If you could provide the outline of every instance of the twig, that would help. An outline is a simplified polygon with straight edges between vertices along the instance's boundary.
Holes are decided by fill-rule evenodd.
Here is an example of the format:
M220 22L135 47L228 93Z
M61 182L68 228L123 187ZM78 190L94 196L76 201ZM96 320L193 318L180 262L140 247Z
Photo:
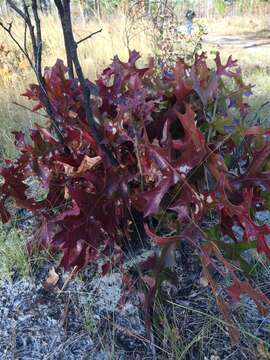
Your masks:
M32 9L34 16L36 27L36 53L34 54L36 63L36 67L39 79L41 80L43 86L45 85L44 82L42 75L42 37L41 33L40 20L38 14L37 6L37 2L36 0L32 0Z
M26 16L22 10L21 11L14 2L13 0L7 0L7 2L13 10L15 10L17 14L18 14L22 17L25 22L27 22ZM23 1L23 2L25 6L25 1Z
M69 309L70 305L70 294L68 294L68 298L64 308L63 321L63 325L65 332L67 332L68 322Z
M58 294L58 296L63 292L69 283L75 276L78 271L78 266L75 266L69 274L64 283Z
M32 69L36 72L32 61L27 51L24 50L24 49L18 41L14 36L12 33L12 22L8 24L8 27L6 26L1 22L0 23L0 27L1 27L7 32L14 43L16 44L23 54L27 59Z
M27 25L25 21L24 32L24 49L26 53L27 51Z
M260 106L257 110L251 121L252 124L256 124L258 120L259 120L258 124L262 123L260 122L260 118L259 118L261 110L266 106L269 105L269 101L267 101L262 104Z
M45 115L40 113L41 112L36 112L26 106L16 102L15 100L14 102L11 103L13 104L20 107L33 113L43 117L46 118L47 118L49 117Z
M12 33L12 24L11 22L7 28L1 21L0 25L9 35L27 59L36 76L43 95L42 101L48 115L52 122L53 126L55 129L58 137L62 144L64 144L64 138L60 129L47 93L44 79L42 75L42 38L40 22L37 5L37 0L32 0L32 9L34 17L35 23L35 27L32 23L31 17L29 11L29 7L24 0L22 3L23 7L23 11L15 4L13 0L7 0L7 2L12 9L22 18L25 24L24 37L24 42L22 46ZM34 60L34 64L31 58L27 49L27 28L28 28L30 35L32 46Z
M77 40L77 45L78 45L83 42L89 39L95 35L103 31L101 30L103 29L100 29L92 33L78 41Z

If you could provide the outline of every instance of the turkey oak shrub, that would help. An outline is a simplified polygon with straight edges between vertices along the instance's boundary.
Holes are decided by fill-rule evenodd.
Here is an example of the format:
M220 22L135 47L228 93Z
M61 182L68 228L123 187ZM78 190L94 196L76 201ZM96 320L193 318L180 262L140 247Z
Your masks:
M236 343L240 335L230 319L230 302L238 301L241 294L248 294L256 303L259 311L265 315L270 302L266 295L252 287L244 276L249 265L241 254L248 249L255 249L270 259L270 251L267 241L270 229L267 225L260 226L255 222L256 211L268 210L270 183L269 160L270 151L269 130L255 126L248 128L244 122L250 110L245 98L251 94L252 86L244 84L236 61L230 57L223 65L219 53L215 54L215 69L208 68L206 54L197 55L192 66L179 59L172 68L160 68L151 60L146 68L137 68L136 63L140 56L133 50L126 64L115 57L111 65L103 71L95 84L88 82L93 94L91 98L92 110L104 143L109 149L117 164L113 166L91 134L84 111L81 86L77 79L69 79L63 62L59 59L52 68L45 68L44 75L46 89L54 114L65 140L61 143L50 130L50 122L42 126L37 125L30 132L29 142L21 131L14 132L15 144L21 155L14 161L6 160L1 169L2 181L0 189L0 211L3 223L9 221L10 215L6 204L11 197L19 206L28 209L40 219L40 226L34 242L29 243L29 252L35 247L45 247L62 254L60 265L67 270L75 267L79 270L101 258L106 259L102 267L103 275L115 265L124 263L126 247L138 246L135 237L142 236L159 250L140 265L140 280L145 290L140 296L145 312L146 326L150 329L153 303L169 263L179 242L187 242L193 246L201 260L205 278L227 323L231 338ZM36 102L34 111L44 108L43 93L38 85L32 84L23 95ZM123 271L123 301L136 282L136 275ZM33 176L45 193L39 201L32 196L27 180ZM213 276L213 271L231 282L226 290ZM241 238L235 234L235 227L242 230Z

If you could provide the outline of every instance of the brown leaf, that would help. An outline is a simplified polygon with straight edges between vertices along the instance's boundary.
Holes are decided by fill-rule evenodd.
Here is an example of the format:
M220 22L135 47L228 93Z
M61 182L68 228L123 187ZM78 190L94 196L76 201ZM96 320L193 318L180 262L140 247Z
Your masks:
M63 163L64 171L67 176L72 176L73 172L74 172L73 167L73 166L66 164Z
M257 351L258 355L264 359L270 359L270 354L266 346L265 347L265 343L261 340L260 340L257 345Z
M90 157L86 155L85 155L77 171L76 170L76 175L79 175L85 173L86 171L91 169L101 161L101 157L99 156L94 157Z
M69 190L68 192L68 188L66 185L64 188L64 197L66 200L70 199Z
M100 156L92 157L85 155L80 165L77 170L78 171L74 171L74 167L70 165L66 164L63 164L65 170L65 174L72 177L75 176L79 176L83 174L88 170L90 170L95 166L102 160Z
M59 286L56 286L59 280L59 276L56 272L54 267L52 267L49 271L48 277L44 283L44 287L47 291L52 292L58 292L61 290L57 287Z
M68 115L69 117L74 119L78 117L78 114L75 112L70 110L68 113Z
M201 276L199 280L199 284L203 287L207 287L209 284L207 277L203 276Z

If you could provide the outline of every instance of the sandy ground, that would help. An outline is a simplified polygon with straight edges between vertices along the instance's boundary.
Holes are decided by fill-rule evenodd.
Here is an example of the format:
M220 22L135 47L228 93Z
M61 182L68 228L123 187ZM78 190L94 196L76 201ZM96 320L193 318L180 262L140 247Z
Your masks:
M213 35L206 35L204 38L204 42L206 43L225 46L235 46L239 47L243 49L248 49L260 47L261 48L266 48L269 52L270 44L270 37L268 40L264 38L247 38L244 36Z

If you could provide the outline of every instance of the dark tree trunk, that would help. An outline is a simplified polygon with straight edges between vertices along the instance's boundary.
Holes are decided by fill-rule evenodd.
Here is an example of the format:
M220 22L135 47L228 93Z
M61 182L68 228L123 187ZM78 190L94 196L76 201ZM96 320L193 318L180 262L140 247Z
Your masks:
M102 151L107 157L113 165L117 164L116 159L112 155L111 151L107 147L106 145L102 144L102 137L97 127L92 111L90 100L90 88L84 76L77 52L78 45L81 41L77 43L74 38L71 17L70 0L54 0L56 5L61 22L66 47L67 51L67 57L71 67L70 72L73 72L69 76L74 76L72 63L73 64L81 86L83 93L83 105L85 112L86 118L92 133Z

